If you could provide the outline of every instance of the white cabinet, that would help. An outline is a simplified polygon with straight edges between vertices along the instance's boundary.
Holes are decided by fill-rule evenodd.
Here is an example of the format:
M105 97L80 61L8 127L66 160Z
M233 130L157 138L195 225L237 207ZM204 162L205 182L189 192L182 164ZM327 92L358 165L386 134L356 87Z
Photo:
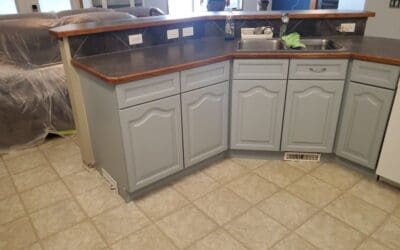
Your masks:
M231 135L230 148L234 149L249 150L261 150L280 151L281 133L285 99L286 85L286 80L234 80L232 88L232 104L231 127Z
M145 186L171 174L183 169L182 140L181 118L180 99L178 95L170 97L137 106L120 111L121 130L128 176L131 181L131 191Z
M228 90L229 85L227 81L219 84L210 86L182 94L182 115L183 131L185 168L227 150L228 134L228 105L229 101Z
M398 184L400 184L400 166L396 155L400 153L400 135L399 131L400 125L400 91L397 91L390 118L383 145L382 150L378 164L377 170L377 174L385 178ZM400 86L400 80L399 83Z

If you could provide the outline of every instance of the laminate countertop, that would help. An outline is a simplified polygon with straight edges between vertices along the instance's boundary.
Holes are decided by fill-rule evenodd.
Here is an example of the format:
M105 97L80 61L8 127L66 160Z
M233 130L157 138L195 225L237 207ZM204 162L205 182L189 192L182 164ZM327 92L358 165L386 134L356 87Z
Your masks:
M237 51L237 40L227 41L220 37L199 39L195 40L188 40L181 43L167 44L144 48L72 59L72 64L76 67L89 73L97 77L110 84L118 84L179 71L226 60L244 58L260 59L265 58L298 58L309 59L340 58L357 59L380 63L396 65L400 65L400 40L392 39L370 37L352 36L329 37L328 38L344 46L344 50L336 51L312 52L297 50L272 51L262 52L245 52Z

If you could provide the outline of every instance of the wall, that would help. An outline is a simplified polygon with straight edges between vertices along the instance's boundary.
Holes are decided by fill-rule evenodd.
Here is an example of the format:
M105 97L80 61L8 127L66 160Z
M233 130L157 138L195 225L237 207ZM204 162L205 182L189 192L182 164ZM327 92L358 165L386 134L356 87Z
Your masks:
M376 16L368 19L365 36L374 36L390 38L400 39L400 9L393 8L389 8L389 4L390 0L366 0L365 9L376 12Z
M341 10L364 10L365 0L340 0L339 3L338 9ZM379 1L378 0L374 0L377 1ZM379 0L380 1L382 0Z

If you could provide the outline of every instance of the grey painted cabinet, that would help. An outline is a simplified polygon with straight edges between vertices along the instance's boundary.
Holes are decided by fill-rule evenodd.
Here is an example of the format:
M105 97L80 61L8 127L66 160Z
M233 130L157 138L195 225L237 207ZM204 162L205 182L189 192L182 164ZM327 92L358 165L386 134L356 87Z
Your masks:
M182 117L183 131L185 168L226 150L228 141L228 109L229 99L228 82L218 84L206 87L182 94Z
M289 59L235 59L233 65L233 79L287 79L288 71Z
M120 111L121 130L127 169L128 178L134 183L131 191L145 186L171 174L183 169L182 141L181 114L180 100L179 95L170 97L126 109Z
M396 88L397 82L399 75L400 71L400 67L392 65L382 64L371 62L364 61L354 60L352 64L351 71L351 81L361 83L363 83L379 87L394 89Z
M230 61L221 62L199 67L182 71L180 75L181 79L181 88L182 92L186 92L192 90L229 80L230 76Z
M230 148L235 149L259 150L280 151L281 134L285 99L286 85L286 80L234 80L232 88L232 101L231 124L231 135Z
M334 79L336 80L341 79L345 79L347 71L348 61L347 59L291 59L290 64L289 79L315 79L319 80L324 79L330 80Z
M346 94L343 107L341 123L339 127L339 132L336 149L336 154L344 158L360 164L371 169L375 169L391 107L394 91L379 88L356 83L350 82Z
M344 81L316 80L289 80L286 101L283 132L282 139L282 151L315 152L328 153L332 152L335 135L342 96Z

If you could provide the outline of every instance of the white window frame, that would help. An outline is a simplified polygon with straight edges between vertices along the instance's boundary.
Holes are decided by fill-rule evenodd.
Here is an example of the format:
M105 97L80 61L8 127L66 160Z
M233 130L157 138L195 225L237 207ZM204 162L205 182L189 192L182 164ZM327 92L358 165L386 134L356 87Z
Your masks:
M1 15L8 15L19 14L20 10L20 8L18 2L15 0L14 1L14 2L16 9L16 13L8 13L0 14Z
M42 12L41 4L40 1L42 0L38 0L37 3L39 11L40 12ZM72 10L74 5L73 0L69 0L70 4L71 9L70 7L70 9L65 9L68 10ZM55 0L53 1L57 1L59 0ZM62 11L64 10L60 10L58 11Z

